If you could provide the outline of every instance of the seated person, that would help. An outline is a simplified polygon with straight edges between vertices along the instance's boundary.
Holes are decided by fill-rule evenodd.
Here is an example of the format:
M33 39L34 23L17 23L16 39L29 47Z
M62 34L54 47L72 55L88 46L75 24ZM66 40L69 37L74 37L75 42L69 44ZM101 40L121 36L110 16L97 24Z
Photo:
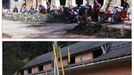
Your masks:
M123 7L119 6L117 6L113 8L111 12L112 16L111 19L112 23L114 23L120 21L121 21L121 14L123 10Z

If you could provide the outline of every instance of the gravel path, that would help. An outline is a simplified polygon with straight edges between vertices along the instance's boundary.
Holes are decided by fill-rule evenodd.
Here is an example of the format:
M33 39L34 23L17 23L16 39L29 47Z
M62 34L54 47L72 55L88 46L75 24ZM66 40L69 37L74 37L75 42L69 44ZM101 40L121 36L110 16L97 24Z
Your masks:
M73 29L77 24L71 24L57 23L45 24L35 25L25 24L21 22L12 21L4 20L3 21L3 38L9 38L20 39L24 38L22 39L28 38L26 39L34 38L41 39L46 38L44 39L57 38L73 38L71 39L76 38L95 38L95 36L86 36L82 35L72 34L67 33L68 28L69 29Z

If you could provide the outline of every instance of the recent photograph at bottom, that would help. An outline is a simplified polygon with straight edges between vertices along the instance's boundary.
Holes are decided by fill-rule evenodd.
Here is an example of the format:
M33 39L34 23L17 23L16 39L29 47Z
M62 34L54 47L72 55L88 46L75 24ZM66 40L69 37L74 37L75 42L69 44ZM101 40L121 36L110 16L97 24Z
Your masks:
M132 75L132 43L129 41L3 41L3 75Z

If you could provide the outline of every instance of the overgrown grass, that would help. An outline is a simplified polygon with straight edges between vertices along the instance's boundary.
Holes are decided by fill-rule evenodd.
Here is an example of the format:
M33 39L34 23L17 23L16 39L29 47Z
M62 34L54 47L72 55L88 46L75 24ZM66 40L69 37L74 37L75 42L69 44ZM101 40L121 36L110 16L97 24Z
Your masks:
M17 13L13 14L9 14L11 15L5 14L3 15L3 19L14 21L20 21L28 23L31 22L45 22L47 17L47 15L45 14L28 14L20 13Z
M18 13L13 13L15 14L12 14L8 15L10 14L5 14L3 15L3 19L14 21L20 21L26 23L54 23L65 22L66 21L64 15L58 15L49 13L51 14L42 14L38 13L36 14L32 14Z
M99 33L95 34L100 37L104 37L117 38L131 38L131 30L125 30L124 28L120 29L110 28L104 28L106 29L101 29Z
M89 23L90 24L84 23L82 23L80 24L73 29L68 31L68 32L73 33L84 35L88 35L89 36L94 35L101 38L131 38L131 30L125 30L124 28L120 29L111 28L102 26L101 24L97 24Z

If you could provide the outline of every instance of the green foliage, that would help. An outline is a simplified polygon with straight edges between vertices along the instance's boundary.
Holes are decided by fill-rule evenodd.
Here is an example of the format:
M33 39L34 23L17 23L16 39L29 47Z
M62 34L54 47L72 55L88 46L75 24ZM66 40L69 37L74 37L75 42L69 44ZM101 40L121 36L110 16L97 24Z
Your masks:
M44 23L48 22L49 23L54 23L52 22L56 23L65 22L66 20L65 21L65 16L63 15L59 15L50 13L46 14L36 13L38 14L33 14L19 13L13 13L15 14L12 14L8 15L10 14L5 14L3 15L3 19L14 21L20 21L26 23L35 23L33 24L38 23Z
M13 14L5 14L1 17L3 17L3 19L14 21L20 21L26 23L35 23L38 22L36 23L44 22L42 23L46 22L47 18L47 14L43 14L37 13L39 14L34 14L20 13L15 13Z
M101 29L99 33L96 34L100 37L107 37L110 38L108 37L113 38L131 38L131 30L125 30L124 28L120 29L110 28L104 28L106 29Z

